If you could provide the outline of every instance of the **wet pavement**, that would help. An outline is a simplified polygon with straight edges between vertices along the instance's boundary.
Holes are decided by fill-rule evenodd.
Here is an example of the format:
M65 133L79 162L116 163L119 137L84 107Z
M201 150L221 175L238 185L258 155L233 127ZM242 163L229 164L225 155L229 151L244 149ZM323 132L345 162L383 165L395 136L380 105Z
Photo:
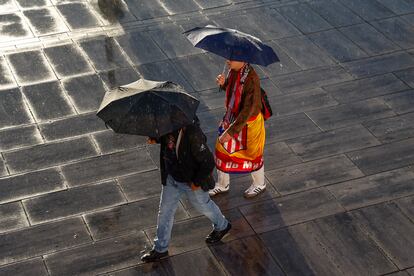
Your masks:
M0 8L0 275L354 275L414 275L414 60L414 0L166 0L147 1L125 0L2 0ZM223 113L223 94L219 93L214 80L223 67L223 59L193 47L182 34L184 30L209 23L237 29L256 35L274 48L282 62L258 69L275 114L266 124L265 172L267 185L266 192L253 199L244 199L242 193L251 183L249 176L233 176L230 192L213 198L233 224L232 232L219 245L207 246L203 239L212 226L184 198L178 209L170 249L171 257L158 264L142 264L138 257L141 250L150 247L155 228L160 189L158 147L145 144L145 137L114 134L94 115L104 94L110 88L142 78L175 81L201 100L198 116L212 146L214 142L216 126Z

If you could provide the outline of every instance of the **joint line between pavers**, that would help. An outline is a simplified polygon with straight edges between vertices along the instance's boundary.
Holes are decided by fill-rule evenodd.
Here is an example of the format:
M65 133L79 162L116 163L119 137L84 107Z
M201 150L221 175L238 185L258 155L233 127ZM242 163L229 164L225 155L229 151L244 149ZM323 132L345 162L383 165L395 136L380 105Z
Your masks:
M42 258L42 262L44 266L48 276L52 275L51 274L48 267L47 268L45 257L43 254L41 257Z
M103 154L97 142L93 136L92 134L89 134L85 136L88 136L95 149L100 156L104 155Z
M120 190L122 195L123 195L124 199L125 199L125 203L129 203L130 201L128 199L124 190L120 184L117 178L113 178L112 180L114 181Z
M82 220L89 235L92 241L94 242L96 241L93 237L90 229L86 221L84 216L86 215L81 215Z
M3 152L0 152L0 157L2 161L3 159L3 163L9 177L11 175L10 170L9 170L7 162L5 158L4 157Z
M25 214L26 219L28 223L29 227L33 225L32 224L28 213L26 209L24 203L23 205L23 200L19 200L20 205L21 205L23 210Z

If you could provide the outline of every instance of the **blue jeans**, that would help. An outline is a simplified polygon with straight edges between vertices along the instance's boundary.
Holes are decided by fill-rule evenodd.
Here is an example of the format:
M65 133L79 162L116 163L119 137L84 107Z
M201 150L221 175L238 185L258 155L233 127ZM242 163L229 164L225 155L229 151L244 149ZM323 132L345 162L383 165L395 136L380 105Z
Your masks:
M179 201L183 194L186 194L189 200L194 207L212 221L214 229L218 231L224 230L228 226L228 221L223 215L218 207L210 198L208 192L203 191L202 189L192 190L187 183L184 183L176 181L168 174L166 185L162 187L157 224L157 229L156 236L154 240L155 250L158 252L164 252L168 250L168 247L171 236L171 232L175 213L179 203Z

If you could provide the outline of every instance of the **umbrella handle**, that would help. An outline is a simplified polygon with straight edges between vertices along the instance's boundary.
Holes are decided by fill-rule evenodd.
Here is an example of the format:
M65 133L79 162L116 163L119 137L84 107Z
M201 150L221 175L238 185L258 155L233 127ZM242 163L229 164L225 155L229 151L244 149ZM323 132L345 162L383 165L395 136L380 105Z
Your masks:
M223 67L222 74L223 76L225 74L226 68L226 62L225 62ZM218 92L220 92L222 90L220 85L219 84L219 88Z

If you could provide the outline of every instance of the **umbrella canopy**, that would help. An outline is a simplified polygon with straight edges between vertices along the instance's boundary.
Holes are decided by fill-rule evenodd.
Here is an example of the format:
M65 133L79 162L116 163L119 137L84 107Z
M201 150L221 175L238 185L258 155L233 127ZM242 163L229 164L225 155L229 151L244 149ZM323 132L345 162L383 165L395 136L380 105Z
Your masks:
M141 79L130 84L119 87L106 93L106 94L96 115L117 133L134 134L158 138L164 135L194 122L196 110L199 104L198 100L189 94L179 85L169 81L159 82Z
M208 25L204 27L197 27L188 31L184 32L187 38L194 46L216 54L230 60L242 61L255 64L266 66L280 60L271 47L267 46L258 38L253 36L233 29L216 27L212 25Z

